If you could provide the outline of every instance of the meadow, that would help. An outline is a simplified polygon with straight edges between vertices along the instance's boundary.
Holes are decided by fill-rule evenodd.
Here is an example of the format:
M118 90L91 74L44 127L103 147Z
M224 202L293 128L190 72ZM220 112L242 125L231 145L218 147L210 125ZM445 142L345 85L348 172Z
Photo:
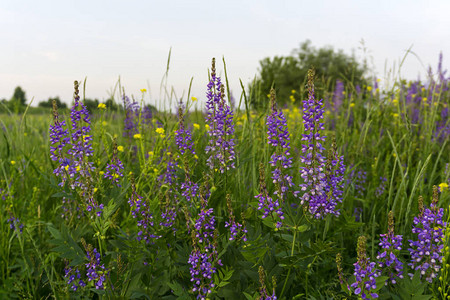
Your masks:
M209 83L205 82L206 106L198 106L198 99L188 94L175 112L148 109L142 103L147 91L143 88L140 97L132 98L121 89L118 101L124 108L115 112L102 103L90 113L83 104L82 83L75 82L71 111L49 110L44 114L0 114L0 298L5 299L321 299L450 299L449 246L450 123L448 113L450 102L450 81L441 70L421 81L395 80L388 89L379 89L380 80L373 79L369 85L359 86L349 81L335 81L333 91L316 98L314 70L309 71L307 84L291 91L291 97L281 106L274 90L258 96L264 108L253 109L249 99L256 97L243 89L239 98L232 101L226 78L216 74L224 67L212 65Z

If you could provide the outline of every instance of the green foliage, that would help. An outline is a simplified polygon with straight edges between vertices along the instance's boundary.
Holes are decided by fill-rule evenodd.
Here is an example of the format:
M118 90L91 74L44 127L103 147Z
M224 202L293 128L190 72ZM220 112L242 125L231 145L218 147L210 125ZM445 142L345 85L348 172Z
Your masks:
M46 101L42 101L38 103L38 107L49 108L50 110L53 106L53 101L55 101L58 108L62 109L66 109L67 108L67 104L62 102L61 101L59 97L58 96L56 97L51 97Z
M298 49L294 49L291 55L287 56L276 56L272 58L265 58L260 61L259 73L254 82L250 85L251 95L250 102L254 108L264 107L268 107L268 95L271 87L275 88L277 95L278 103L283 104L288 103L293 90L298 91L300 95L304 94L308 69L315 68L316 74L316 93L317 97L323 97L327 91L331 91L338 79L342 81L353 85L362 87L366 82L364 75L368 70L366 65L358 62L354 56L350 56L346 54L341 50L336 51L332 47L314 48L309 40L302 43Z

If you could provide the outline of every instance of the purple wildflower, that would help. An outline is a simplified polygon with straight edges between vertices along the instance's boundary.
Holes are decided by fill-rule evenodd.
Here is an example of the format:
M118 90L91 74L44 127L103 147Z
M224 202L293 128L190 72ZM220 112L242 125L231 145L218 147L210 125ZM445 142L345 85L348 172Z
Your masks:
M177 215L177 209L176 205L179 201L177 192L176 191L178 185L177 181L178 175L177 177L176 171L177 163L171 160L167 161L166 171L158 177L158 179L160 186L165 185L169 188L166 192L166 201L164 206L161 206L161 216L163 220L160 223L161 226L168 227L172 227L174 221Z
M115 141L114 139L113 146L113 150L112 159L111 163L108 163L106 167L106 171L104 174L104 178L105 178L109 179L120 187L121 186L119 183L119 178L123 177L123 172L124 168L123 164L119 158L118 159L117 146Z
M56 101L54 99L53 104L53 111L54 125L50 125L50 140L51 144L50 149L50 156L53 161L58 161L59 164L53 173L57 176L61 176L64 172L65 166L67 165L66 160L66 146L70 146L70 138L66 123L64 120L60 121L57 109Z
M280 206L278 199L273 199L269 196L266 185L265 180L265 173L264 166L261 162L259 169L260 177L260 192L255 198L259 199L258 210L263 210L263 214L262 218L265 218L269 216L275 221L277 219L276 227L279 228L282 226L282 220L284 220L284 214Z
M72 267L66 266L67 267L63 270L65 271L65 276L64 276L67 280L67 284L71 287L73 291L78 291L76 290L80 287L85 287L86 283L81 279L81 274L78 268L73 269Z
M230 233L231 233L229 240L234 240L239 236L242 234L242 239L244 242L247 241L247 236L246 238L247 231L246 227L243 224L236 222L231 203L231 198L229 194L227 194L226 201L227 199L227 204L229 216L229 221L225 221L225 227L230 229Z
M343 162L343 157L338 157L335 144L330 151L327 162L322 153L324 149L322 142L326 139L321 134L321 130L324 130L324 125L321 121L323 118L323 105L322 100L315 99L314 92L314 70L310 69L308 73L308 77L309 95L308 99L303 101L303 121L306 133L302 135L302 140L307 142L302 147L303 156L300 159L305 166L301 168L300 172L304 183L300 184L300 188L304 193L301 198L301 205L307 205L310 213L316 218L322 218L329 214L339 215L339 211L335 209L337 202L341 202L343 173L345 169Z
M24 225L20 222L19 218L14 217L11 212L10 214L10 218L7 219L7 221L9 224L9 226L12 231L16 231L17 230L21 233L22 233Z
M335 90L334 91L332 101L333 106L332 108L335 113L338 113L341 106L342 106L344 95L344 83L340 80L336 80Z
M134 219L137 219L137 225L139 229L137 238L138 242L142 240L149 244L152 239L159 239L161 236L154 234L153 226L154 226L153 216L151 212L150 213L150 208L146 201L137 193L135 184L133 177L131 185L132 189L132 193L130 197L128 202L131 208L131 213Z
M429 209L423 206L423 198L419 196L419 215L414 218L412 232L417 235L417 241L409 240L411 259L411 263L407 264L414 270L420 270L421 277L425 277L426 280L431 283L434 278L436 278L442 266L443 253L443 228L447 225L442 221L444 210L437 207L438 197L438 191L436 185L433 188L433 199Z
M178 128L175 132L175 141L182 156L183 155L189 150L189 151L193 156L196 154L194 149L193 146L192 135L190 130L185 128L184 121L184 110L185 108L182 102L180 102L178 110L179 122L179 126Z
M124 105L125 114L124 125L124 131L123 136L128 138L131 139L134 135L138 133L138 129L139 109L139 104L133 99L132 103L127 95L126 97L125 92L124 91L122 98Z
M384 177L380 177L380 183L375 192L375 196L378 198L382 196L380 195L383 195L385 191L387 178Z
M86 274L89 281L93 281L96 289L104 289L105 287L107 271L104 265L105 264L101 264L101 254L97 252L97 248L94 248L93 251L87 251L87 257L89 261L86 265Z
M282 170L292 167L292 159L290 155L290 136L288 130L286 119L282 111L278 111L275 96L275 90L271 88L271 113L267 118L266 124L268 129L267 133L268 135L268 144L274 147L274 152L271 156L271 160L268 162L275 168L272 172L273 183L277 185L277 191L274 193L278 195L282 200L289 187L293 186L292 177L287 174L283 174Z
M275 277L272 277L272 286L273 284L272 294L268 294L267 287L265 283L266 278L264 268L260 265L258 271L259 275L259 279L261 287L260 288L259 295L260 293L258 300L274 300L278 299L275 293L276 286L276 282Z
M213 170L217 170L223 173L231 168L235 168L235 164L234 139L232 138L234 134L233 113L229 105L225 101L224 94L224 86L222 85L220 77L216 77L215 60L213 57L212 64L211 79L208 85L206 108L207 110L207 114L206 121L209 126L208 134L210 138L208 146L204 149L209 156L207 160L207 165Z
M377 259L378 260L377 264L381 269L386 268L383 271L388 273L390 282L393 284L397 284L397 278L403 278L403 264L397 257L398 253L402 248L402 240L404 238L400 235L394 235L394 216L391 210L388 215L388 234L380 234L380 241L379 245L383 248L382 252L378 252ZM386 286L388 283L386 281Z
M192 291L197 295L197 299L206 299L207 295L211 293L212 289L215 287L214 282L213 275L217 270L217 265L222 267L222 263L218 256L216 243L218 231L215 228L215 220L213 208L206 208L209 195L206 192L204 187L200 193L201 201L201 208L197 218L194 222L194 228L190 230L192 237L193 250L189 256L188 262L191 266L190 268L191 280L193 287ZM185 208L185 214L187 219L190 217Z
M351 284L351 287L355 289L354 293L359 296L363 299L368 299L368 294L373 298L378 298L378 294L369 291L377 289L376 283L376 279L379 275L379 272L376 268L376 262L370 262L370 258L366 257L366 240L365 236L360 236L358 239L358 259L356 263L354 263L355 268L354 270L354 274L356 278L355 282Z

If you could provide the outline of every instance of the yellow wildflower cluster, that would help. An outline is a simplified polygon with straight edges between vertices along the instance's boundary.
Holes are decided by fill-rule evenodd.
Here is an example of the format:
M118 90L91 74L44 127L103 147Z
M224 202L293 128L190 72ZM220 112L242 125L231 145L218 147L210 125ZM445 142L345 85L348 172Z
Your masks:
M98 106L99 109L106 109L106 104L102 103L99 103Z
M164 136L165 132L164 128L157 128L155 131L156 133L160 135L161 138L162 136L162 139L165 135Z

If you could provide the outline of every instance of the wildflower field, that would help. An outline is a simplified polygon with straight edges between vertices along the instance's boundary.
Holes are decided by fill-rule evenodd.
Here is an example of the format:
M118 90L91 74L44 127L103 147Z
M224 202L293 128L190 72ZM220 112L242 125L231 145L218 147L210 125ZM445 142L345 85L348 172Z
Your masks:
M270 94L252 95L244 88L237 99L231 98L223 68L212 63L209 83L205 82L205 95L195 95L207 105L199 106L200 101L188 94L185 99L177 99L178 112L152 110L141 101L146 95L145 89L134 99L122 89L116 101L124 106L116 113L103 103L90 113L83 104L82 84L75 82L73 105L66 112L55 107L46 114L0 114L0 299L325 299L450 299L449 252L450 123L448 113L450 102L450 80L440 68L421 82L398 80L385 89L379 89L380 80L373 79L370 85L358 86L349 81L334 82L334 92L316 96L314 69L309 70L307 85L301 84L281 106L273 89ZM249 99L257 97L265 105L258 109L253 108Z

